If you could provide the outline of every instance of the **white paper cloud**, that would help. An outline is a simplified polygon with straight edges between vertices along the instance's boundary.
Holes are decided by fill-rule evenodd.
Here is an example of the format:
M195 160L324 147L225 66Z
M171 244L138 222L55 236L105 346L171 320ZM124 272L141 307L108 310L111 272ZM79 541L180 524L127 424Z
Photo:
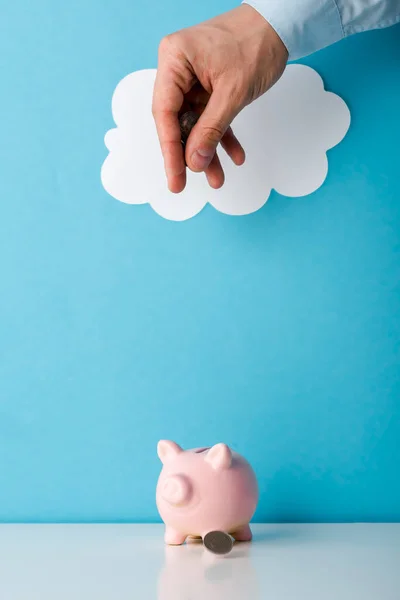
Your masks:
M208 202L221 212L232 215L245 215L256 211L264 205L273 189L285 196L295 197L310 194L321 186L328 172L327 150L338 144L346 134L350 124L350 113L344 101L335 94L325 91L322 79L313 69L296 63L287 67L282 77L272 89L240 113L233 124L233 129L246 151L246 164L237 168L222 150L218 152L226 175L225 185L219 190L210 189L204 174L195 174L188 171L187 188L179 195L172 194L167 189L162 157L151 111L153 89L156 70L142 70L130 74L118 84L112 99L112 114L117 127L107 132L105 142L109 152L101 171L102 184L108 193L119 201L130 204L149 203L158 214L170 220L182 221L197 215Z

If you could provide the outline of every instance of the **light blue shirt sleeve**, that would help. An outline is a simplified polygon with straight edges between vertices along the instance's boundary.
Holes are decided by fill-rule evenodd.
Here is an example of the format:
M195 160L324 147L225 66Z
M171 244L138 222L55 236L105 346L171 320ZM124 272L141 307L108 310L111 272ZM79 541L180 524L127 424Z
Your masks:
M270 23L282 40L289 52L289 60L296 60L337 42L346 37L359 32L391 26L400 21L400 0L245 0L245 3L253 7Z

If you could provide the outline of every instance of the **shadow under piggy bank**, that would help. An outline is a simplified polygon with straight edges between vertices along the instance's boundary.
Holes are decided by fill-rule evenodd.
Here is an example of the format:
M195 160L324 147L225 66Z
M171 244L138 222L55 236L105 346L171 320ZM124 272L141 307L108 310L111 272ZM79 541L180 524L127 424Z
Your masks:
M231 600L242 600L246 598L257 600L261 599L256 571L251 561L251 545L243 543L235 545L231 553L225 557L216 557L205 549L201 543L189 543L179 547L165 546L165 563L159 577L157 600L220 600L227 597Z

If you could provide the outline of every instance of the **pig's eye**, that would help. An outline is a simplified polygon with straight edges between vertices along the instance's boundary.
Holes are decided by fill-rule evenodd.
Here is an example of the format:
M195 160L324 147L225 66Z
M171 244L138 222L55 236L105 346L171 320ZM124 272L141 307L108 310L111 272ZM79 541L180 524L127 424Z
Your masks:
M195 450L195 453L202 453L207 451L211 448L207 447L206 448L202 448L198 449Z

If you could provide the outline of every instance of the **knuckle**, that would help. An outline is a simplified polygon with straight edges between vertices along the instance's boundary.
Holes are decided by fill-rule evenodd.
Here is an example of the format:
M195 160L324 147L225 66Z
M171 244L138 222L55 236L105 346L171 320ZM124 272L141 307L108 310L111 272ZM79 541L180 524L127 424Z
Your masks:
M171 36L166 36L162 38L159 44L159 52L160 54L164 53L167 49L169 49L171 44L170 37Z
M160 110L158 104L158 102L156 98L153 99L153 100L151 109L153 118L156 119L158 118L160 114Z
M162 55L170 53L176 50L176 49L179 44L180 35L179 32L176 32L163 37L159 45L159 54Z
M163 140L161 144L161 146L162 152L164 156L168 156L173 154L175 149L176 145L173 141L169 140Z
M218 143L225 133L224 128L220 123L215 123L212 125L205 125L203 128L203 138L207 141L213 143Z
M158 102L155 100L154 100L152 105L151 110L153 118L156 122L157 125L158 123L162 117L162 112L160 109Z

